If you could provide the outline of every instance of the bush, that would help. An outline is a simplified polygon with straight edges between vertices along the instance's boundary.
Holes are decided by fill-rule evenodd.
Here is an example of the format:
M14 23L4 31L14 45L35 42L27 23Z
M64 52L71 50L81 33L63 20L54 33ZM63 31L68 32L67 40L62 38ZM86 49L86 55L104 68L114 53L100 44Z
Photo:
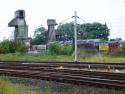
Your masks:
M104 56L108 56L110 54L109 51L100 51L100 54Z
M0 43L0 47L1 51L0 52L3 53L14 53L15 51L15 45L14 47L15 43L13 41L9 41L8 40L4 41Z
M125 50L121 48L118 48L111 53L113 57L114 56L125 56Z
M63 51L65 55L71 55L73 53L73 49L72 45L64 45L63 49L64 47Z
M17 44L16 42L16 52L26 53L28 50L27 46L22 42L18 42Z
M98 54L96 50L97 49L91 48L86 48L80 47L82 48L78 49L78 56L81 57L85 58L88 57Z
M70 55L74 52L73 51L72 47L73 49L72 45L63 45L57 42L53 43L50 43L48 46L48 50L50 54L57 55Z
M27 52L28 50L25 44L21 42L17 42L6 40L0 43L0 53L9 53L22 52Z
M2 48L0 48L0 53L4 53L4 49Z
M59 54L61 49L60 48L60 44L56 42L52 43L50 43L48 47L48 50L50 54L58 55Z

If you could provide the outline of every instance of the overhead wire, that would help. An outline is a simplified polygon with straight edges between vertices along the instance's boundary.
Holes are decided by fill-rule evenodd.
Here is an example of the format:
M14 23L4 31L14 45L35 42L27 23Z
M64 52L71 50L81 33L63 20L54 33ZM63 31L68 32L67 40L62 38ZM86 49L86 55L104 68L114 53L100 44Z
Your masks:
M87 22L78 16L76 17L85 23L87 23Z
M59 22L59 24L61 24L71 19L72 17L65 19Z
M59 22L59 25L62 24L67 21L74 17L73 15L72 17L70 17ZM87 22L78 16L76 17L85 23L87 23Z

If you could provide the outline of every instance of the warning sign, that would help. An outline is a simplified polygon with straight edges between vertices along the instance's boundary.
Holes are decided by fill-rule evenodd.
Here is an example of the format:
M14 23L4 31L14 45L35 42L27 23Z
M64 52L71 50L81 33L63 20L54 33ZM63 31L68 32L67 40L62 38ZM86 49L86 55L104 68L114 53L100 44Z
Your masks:
M108 42L101 42L99 45L99 50L105 51L109 50L109 47Z
M107 45L99 45L99 50L101 50L105 51L109 50L109 46Z

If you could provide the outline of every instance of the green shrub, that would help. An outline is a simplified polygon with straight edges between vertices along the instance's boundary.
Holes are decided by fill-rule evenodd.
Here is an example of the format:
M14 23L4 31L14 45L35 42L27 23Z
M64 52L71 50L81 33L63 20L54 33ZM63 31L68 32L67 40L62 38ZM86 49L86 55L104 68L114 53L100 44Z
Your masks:
M110 54L109 51L100 51L100 54L104 56L108 56Z
M118 48L111 53L113 57L114 56L125 56L125 50L121 48Z
M3 48L0 48L0 53L4 53L5 52Z
M0 43L0 53L9 53L22 52L27 52L28 50L25 44L21 42L17 42L6 40Z
M15 51L15 45L14 47L15 43L12 41L4 40L6 41L4 41L0 43L0 47L1 51L0 52L3 53L14 53Z
M57 42L53 42L55 43L50 43L48 47L48 50L50 54L57 55L60 53L60 44Z
M17 44L16 42L16 52L26 53L28 50L27 46L22 42L18 42Z
M88 57L98 54L96 51L96 49L92 48L86 48L82 47L78 49L78 56L81 57L85 58Z
M73 53L73 49L72 45L64 45L64 47L63 51L65 55L71 55Z
M57 42L53 43L50 43L48 46L48 50L50 54L57 55L71 55L73 53L73 49L72 45L63 45Z

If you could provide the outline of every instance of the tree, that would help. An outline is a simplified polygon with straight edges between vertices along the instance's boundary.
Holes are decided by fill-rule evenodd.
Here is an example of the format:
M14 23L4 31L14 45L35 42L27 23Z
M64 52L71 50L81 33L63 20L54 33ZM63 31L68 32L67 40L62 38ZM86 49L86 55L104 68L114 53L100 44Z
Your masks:
M89 23L81 24L77 24L78 39L95 39L100 38L98 39L108 40L109 33L110 31L107 26L106 24L103 24L95 22L96 23ZM65 34L66 34L69 39L71 37L72 38L74 34L74 24L72 23L65 23L67 24L63 24L58 26L58 30L60 30Z
M57 27L58 31L63 32L63 34L67 36L68 39L71 39L73 37L74 33L74 24L72 23L65 23L67 24L62 24Z
M114 39L110 39L110 41L122 41L122 38L116 38Z
M34 32L34 37L32 41L32 44L37 45L41 44L45 44L46 42L46 37L47 39L46 34L47 30L42 26L38 27Z
M106 24L103 24L95 22L96 23L91 23L81 24L79 27L78 32L82 34L79 35L83 35L80 37L83 39L95 39L100 38L98 39L108 40L109 33L110 31L107 26Z

